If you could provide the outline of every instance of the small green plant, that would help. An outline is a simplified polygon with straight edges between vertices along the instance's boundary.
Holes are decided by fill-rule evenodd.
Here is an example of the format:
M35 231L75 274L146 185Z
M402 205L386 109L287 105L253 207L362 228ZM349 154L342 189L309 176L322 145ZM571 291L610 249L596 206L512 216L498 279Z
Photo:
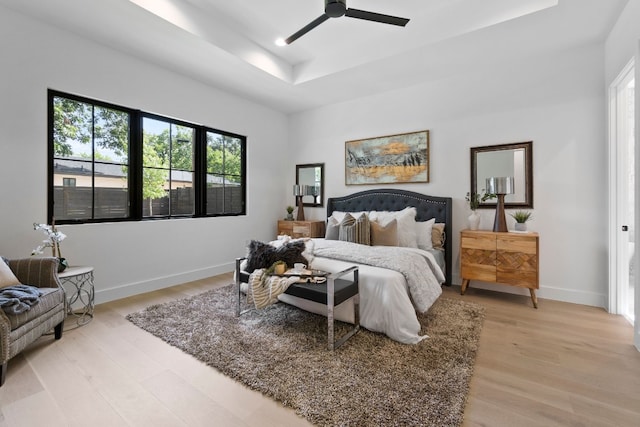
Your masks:
M532 219L532 213L528 211L514 211L516 212L510 214L515 220L518 223L525 223L529 220Z
M483 194L477 193L473 193L467 192L465 199L469 204L470 210L475 211L479 207L480 203L490 199L497 198L496 194L491 193L487 193L485 189L482 189L481 192Z
M292 206L288 206L287 205L286 210L288 214L292 214L293 210L294 212L294 207Z

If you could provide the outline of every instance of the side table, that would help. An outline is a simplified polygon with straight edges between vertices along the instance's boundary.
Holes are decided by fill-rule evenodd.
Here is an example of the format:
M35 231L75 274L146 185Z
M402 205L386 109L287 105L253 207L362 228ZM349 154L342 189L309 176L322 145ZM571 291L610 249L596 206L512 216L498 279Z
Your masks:
M94 268L90 266L70 266L61 273L58 276L67 294L67 315L76 316L78 326L84 325L90 322L93 318L95 294L94 293L94 278L93 274ZM75 304L78 308L73 308Z

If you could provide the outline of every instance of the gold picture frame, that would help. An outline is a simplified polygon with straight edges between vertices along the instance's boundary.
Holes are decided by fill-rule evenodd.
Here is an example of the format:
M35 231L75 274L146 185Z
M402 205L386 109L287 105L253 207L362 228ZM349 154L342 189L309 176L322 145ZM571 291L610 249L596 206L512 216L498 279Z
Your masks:
M408 183L428 183L430 171L429 160L429 130L357 140L345 141L345 185L362 185Z

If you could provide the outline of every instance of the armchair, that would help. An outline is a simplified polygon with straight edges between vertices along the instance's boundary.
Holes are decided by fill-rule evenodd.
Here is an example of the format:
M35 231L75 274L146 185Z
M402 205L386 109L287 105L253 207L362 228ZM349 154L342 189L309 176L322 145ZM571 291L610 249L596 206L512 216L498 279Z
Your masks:
M64 290L57 276L58 258L48 257L50 258L30 258L13 260L9 260L9 267L20 283L38 287L43 293L40 297L39 302L23 313L15 315L5 313L4 310L0 309L0 387L5 383L8 361L53 328L56 341L62 337L63 325L66 314L66 299ZM0 258L0 263L5 261Z

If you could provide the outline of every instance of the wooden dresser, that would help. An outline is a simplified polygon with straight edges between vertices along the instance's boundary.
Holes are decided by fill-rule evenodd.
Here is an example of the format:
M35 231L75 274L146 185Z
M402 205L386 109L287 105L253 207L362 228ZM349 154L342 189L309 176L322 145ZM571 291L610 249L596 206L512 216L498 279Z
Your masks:
M277 235L288 235L293 238L310 237L308 238L325 237L325 221L297 221L279 220L277 227Z
M529 288L534 308L537 308L537 297L534 291L539 288L539 235L533 232L520 233L462 230L460 251L462 284L461 289L462 295L466 291L470 280L475 280L498 283L513 286Z

